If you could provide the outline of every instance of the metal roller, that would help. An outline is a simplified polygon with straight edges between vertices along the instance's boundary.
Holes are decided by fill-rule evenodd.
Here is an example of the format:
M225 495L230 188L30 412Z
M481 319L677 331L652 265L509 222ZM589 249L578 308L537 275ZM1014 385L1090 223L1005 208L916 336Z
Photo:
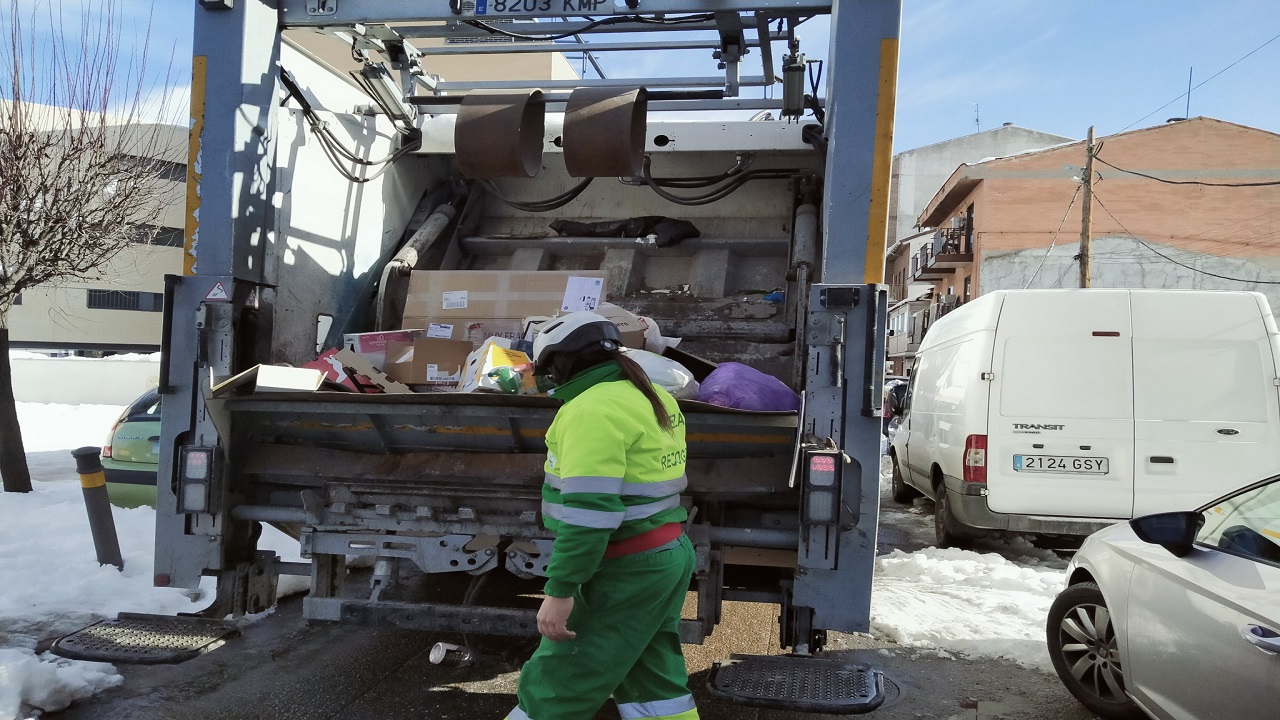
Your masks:
M568 174L573 177L631 177L641 175L646 130L647 93L644 88L625 89L613 88L580 88L573 91L568 100L563 131L563 153Z
M468 178L535 177L541 168L544 136L545 104L541 90L527 92L471 92L462 100L455 125L454 142L457 163L460 171Z

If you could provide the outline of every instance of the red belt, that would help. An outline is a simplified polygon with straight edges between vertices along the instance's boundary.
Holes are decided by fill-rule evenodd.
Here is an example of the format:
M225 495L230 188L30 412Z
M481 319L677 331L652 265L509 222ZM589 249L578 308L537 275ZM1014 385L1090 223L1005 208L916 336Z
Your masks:
M680 537L683 533L683 528L680 523L672 522L658 527L635 536L607 544L604 556L606 558L614 558L634 554L662 546Z

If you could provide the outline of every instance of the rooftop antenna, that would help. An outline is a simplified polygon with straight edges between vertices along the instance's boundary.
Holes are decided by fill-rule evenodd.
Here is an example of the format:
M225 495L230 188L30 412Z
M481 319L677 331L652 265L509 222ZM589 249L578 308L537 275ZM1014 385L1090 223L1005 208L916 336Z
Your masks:
M1190 103L1192 88L1192 76L1194 68L1193 66L1189 69L1188 84L1188 88L1186 102L1186 109L1184 113L1184 118L1190 118Z

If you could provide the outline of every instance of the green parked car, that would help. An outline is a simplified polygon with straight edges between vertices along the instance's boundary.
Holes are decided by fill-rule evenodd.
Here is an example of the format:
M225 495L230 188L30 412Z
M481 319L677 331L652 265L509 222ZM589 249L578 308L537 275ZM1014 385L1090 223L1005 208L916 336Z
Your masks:
M130 508L146 505L154 508L156 501L156 485L161 414L161 396L153 389L145 393L131 404L115 423L102 450L102 460L108 493L112 504L119 507Z

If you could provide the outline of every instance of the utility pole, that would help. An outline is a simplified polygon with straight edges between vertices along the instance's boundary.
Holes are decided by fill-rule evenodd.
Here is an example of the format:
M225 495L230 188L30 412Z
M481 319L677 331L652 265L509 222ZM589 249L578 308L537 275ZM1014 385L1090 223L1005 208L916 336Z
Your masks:
M1080 272L1080 288L1091 288L1090 265L1090 251L1092 196L1093 163L1095 150L1094 139L1094 129L1092 125L1088 131L1086 146L1087 155L1082 178L1083 199L1082 204L1082 225L1081 229L1079 258Z

